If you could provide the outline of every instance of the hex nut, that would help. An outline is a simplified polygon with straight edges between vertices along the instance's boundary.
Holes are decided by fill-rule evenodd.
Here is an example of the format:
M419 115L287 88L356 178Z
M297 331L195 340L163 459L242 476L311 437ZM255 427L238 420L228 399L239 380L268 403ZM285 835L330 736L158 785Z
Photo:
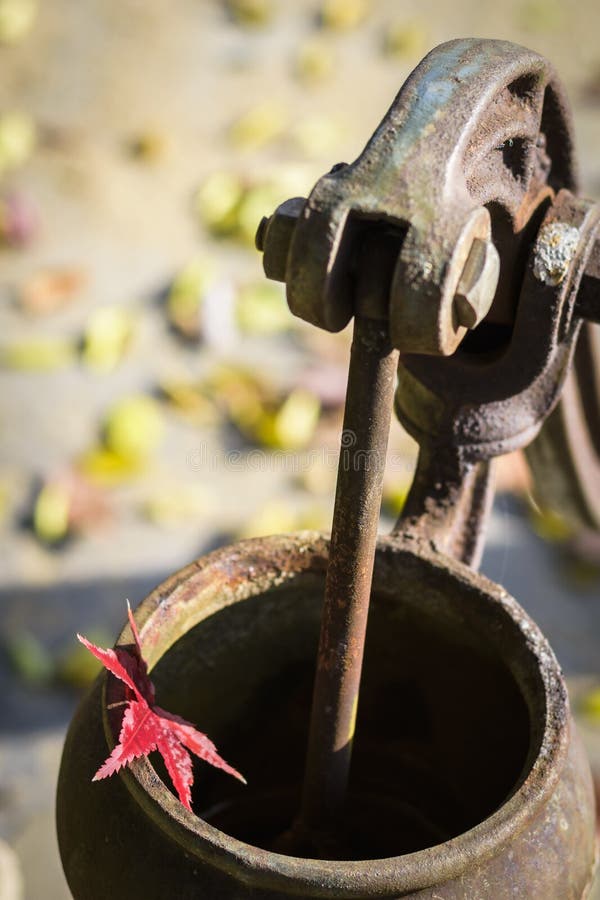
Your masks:
M293 235L297 221L306 202L304 198L296 197L287 200L278 207L270 218L262 220L258 228L256 238L256 244L258 248L263 250L263 266L266 276L273 280L285 282L287 261Z

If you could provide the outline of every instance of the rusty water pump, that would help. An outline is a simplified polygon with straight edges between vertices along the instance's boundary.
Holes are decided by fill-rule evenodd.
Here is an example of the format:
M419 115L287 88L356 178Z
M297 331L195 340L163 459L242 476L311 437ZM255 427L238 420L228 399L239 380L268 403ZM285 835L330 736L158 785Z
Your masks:
M577 197L568 104L550 65L536 54L504 42L465 40L442 45L427 56L407 81L360 157L352 165L339 164L318 181L308 199L290 199L258 228L266 275L285 281L292 312L332 332L355 320L331 541L313 533L246 541L204 557L160 585L135 613L162 704L200 723L249 777L248 790L202 773L196 816L179 804L146 759L99 786L89 779L118 737L122 684L103 675L83 702L67 736L58 791L58 831L64 867L76 900L118 898L369 898L584 898L596 863L594 805L589 768L573 726L560 669L542 634L507 593L476 573L491 498L493 458L525 445L543 497L589 525L599 526L598 501L588 484L597 471L591 361L596 333L588 322L600 317L600 207ZM420 446L417 470L404 512L390 537L376 539L382 477L397 366L396 412ZM118 643L132 640L126 627Z

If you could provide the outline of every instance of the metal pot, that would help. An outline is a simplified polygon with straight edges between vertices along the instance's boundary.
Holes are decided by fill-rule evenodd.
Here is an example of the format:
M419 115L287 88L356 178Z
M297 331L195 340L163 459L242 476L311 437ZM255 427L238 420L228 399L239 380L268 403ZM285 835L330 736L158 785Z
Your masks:
M343 834L331 860L319 860L275 852L298 807L328 547L323 535L304 534L247 541L212 553L172 576L140 605L136 617L161 706L185 716L216 739L219 749L249 779L247 788L200 763L192 800L197 816L185 810L146 758L107 781L91 784L93 774L115 744L121 717L122 684L104 673L82 703L67 736L58 787L58 829L60 849L69 884L76 900L195 898L211 900L414 897L428 900L586 897L595 862L594 803L590 772L573 724L560 669L544 637L511 596L464 565L400 537L379 540L350 789ZM118 643L132 640L126 628Z

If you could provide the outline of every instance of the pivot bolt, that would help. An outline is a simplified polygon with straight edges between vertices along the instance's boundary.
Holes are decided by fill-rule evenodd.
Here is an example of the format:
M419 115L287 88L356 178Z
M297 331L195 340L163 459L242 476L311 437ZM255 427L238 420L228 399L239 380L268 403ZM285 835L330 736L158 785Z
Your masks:
M485 317L490 310L498 282L500 269L500 261L498 253L492 241L475 238L459 281L454 299L454 308L457 320L459 324L469 329L475 328Z
M297 221L306 202L304 198L296 197L287 200L278 206L272 216L263 218L259 224L256 234L255 241L257 249L263 252L263 267L266 275L269 279L284 282L286 277L286 271L287 259Z

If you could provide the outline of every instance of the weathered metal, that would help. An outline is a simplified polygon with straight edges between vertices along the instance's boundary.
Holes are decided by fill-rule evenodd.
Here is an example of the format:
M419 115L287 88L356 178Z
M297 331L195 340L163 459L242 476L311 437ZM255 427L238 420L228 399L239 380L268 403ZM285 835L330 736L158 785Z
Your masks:
M398 354L390 345L387 304L397 245L395 235L375 230L362 244L354 293L355 316L332 528L330 562L327 571L302 800L299 815L290 844L312 846L318 852L323 841L330 847L339 831L345 805L353 744L379 518Z
M344 429L355 442L341 452L332 544L314 534L242 543L200 560L162 586L143 603L137 618L163 703L222 737L223 752L256 784L246 799L216 775L206 776L199 817L184 810L145 759L109 783L82 787L117 738L122 685L106 675L85 703L67 740L59 790L61 852L76 898L161 896L227 898L462 898L540 897L581 900L589 887L595 859L594 804L589 772L571 722L564 685L552 653L515 601L463 564L477 565L493 489L493 457L533 441L548 420L535 449L573 439L573 429L554 435L551 414L561 396L584 316L595 319L600 207L576 197L568 106L550 65L536 54L503 42L453 41L430 53L410 77L358 160L336 166L318 182L307 200L295 197L259 226L266 274L286 281L291 311L332 331L356 317ZM421 446L417 472L402 516L392 536L379 542L370 590L395 353L402 350L396 399L397 415ZM306 782L300 784L323 582L326 596L315 685ZM593 435L600 411L588 403L579 419ZM366 665L354 728L367 615ZM103 842L124 842L114 862ZM576 360L585 365L585 341L579 340ZM91 861L101 876L90 888Z
M474 334L472 345L467 342L449 359L404 355L401 359L395 409L403 425L420 444L420 465L398 528L417 527L425 540L432 540L439 549L449 548L449 541L459 540L456 549L460 558L476 565L482 548L486 514L489 507L489 494L479 491L472 495L469 485L476 467L496 456L531 444L560 398L580 329L580 319L572 313L580 284L593 247L600 216L600 207L563 190L558 193L544 216L526 262L513 325L485 324L482 335ZM548 439L544 437L528 450L542 485L548 481L548 471L543 477L538 459ZM564 259L560 249L560 235L567 234L570 248ZM550 271L551 264L560 268Z
M534 478L534 489L537 500L545 508L556 511L575 529L600 529L600 329L596 323L600 320L600 241L597 237L589 253L573 307L573 319L586 319L577 339L572 367L566 378L561 401L543 426L539 436L527 451Z
M549 63L537 54L503 41L455 40L432 51L408 79L362 154L350 165L337 166L317 182L298 217L284 262L289 304L293 313L333 332L345 326L353 314L348 291L348 264L365 223L380 220L407 232L398 259L390 297L391 343L402 351L450 355L467 333L456 321L454 297L474 240L494 240L504 257L499 286L494 302L496 316L505 314L511 303L510 291L520 276L516 262L521 244L529 244L537 208L559 187L575 187L568 103Z
M565 688L557 662L539 630L507 592L460 563L403 538L379 540L350 790L338 857L321 860L271 851L293 819L300 795L313 670L328 553L328 540L313 533L243 542L203 557L159 586L136 610L143 651L149 660L160 703L195 721L219 739L219 748L248 778L247 789L206 766L196 772L193 803L198 815L188 812L165 785L149 760L141 759L112 779L92 785L90 777L118 739L123 686L110 673L103 674L76 714L66 742L59 783L58 839L70 887L76 900L164 900L165 896L186 900L283 900L288 897L373 900L380 898L511 900L515 897L572 900L584 897L594 866L594 804L589 770L570 716ZM133 639L127 626L117 642L124 646Z
M500 261L498 253L494 245L488 240L475 239L472 245L456 290L454 301L454 311L459 325L469 329L475 328L486 316L490 310L498 282L500 266Z

